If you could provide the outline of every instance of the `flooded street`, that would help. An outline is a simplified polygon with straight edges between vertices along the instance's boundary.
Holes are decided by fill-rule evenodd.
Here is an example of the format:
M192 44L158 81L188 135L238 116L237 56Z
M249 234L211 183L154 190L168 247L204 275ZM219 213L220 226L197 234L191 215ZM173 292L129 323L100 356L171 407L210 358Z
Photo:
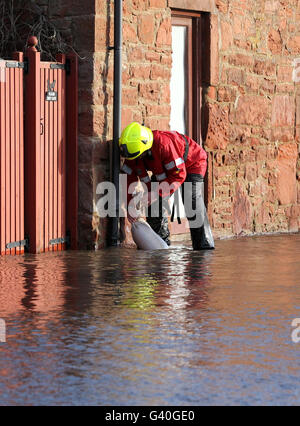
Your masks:
M300 235L276 236L217 241L215 251L193 252L189 244L173 243L173 249L154 252L147 252L116 248L96 252L70 252L0 258L0 318L6 322L6 343L0 343L0 405L7 405L182 405L300 405L300 344L292 343L292 320L300 317Z

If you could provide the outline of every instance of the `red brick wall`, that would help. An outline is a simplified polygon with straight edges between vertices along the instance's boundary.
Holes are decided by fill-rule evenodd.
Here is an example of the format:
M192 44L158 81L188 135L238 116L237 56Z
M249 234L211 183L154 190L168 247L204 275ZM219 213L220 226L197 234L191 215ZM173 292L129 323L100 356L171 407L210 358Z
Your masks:
M300 166L299 151L300 119L300 86L293 81L294 62L300 55L300 34L299 30L300 6L298 0L215 0L216 6L211 17L211 69L209 85L205 89L206 106L208 113L208 128L205 143L209 156L208 189L209 212L216 237L222 236L281 231L297 231L299 227L300 197ZM96 193L97 184L109 177L108 147L112 138L113 108L113 52L106 48L113 45L113 1L101 0L55 0L55 11L53 17L69 36L70 41L85 59L80 62L80 136L79 143L80 239L82 248L104 245L106 223L97 216L95 205L98 199ZM124 17L123 88L123 127L135 119L152 128L167 129L169 124L170 104L169 84L171 72L171 11L166 0L123 0ZM184 2L190 8L191 2ZM210 0L206 5L214 3Z
M210 154L209 187L209 207L215 234L223 236L266 232L289 231L298 231L300 224L300 168L299 145L300 105L300 85L293 80L294 62L300 55L300 35L298 23L300 16L300 3L296 0L216 0L217 12L212 18L212 46L215 46L211 83L212 87L207 92L207 101L210 113L206 147Z
M153 129L165 129L169 128L170 106L170 92L169 85L171 74L171 12L166 6L166 0L124 0L123 5L123 39L124 43L123 56L122 120L122 128L134 121L140 122ZM96 149L100 157L101 146L105 148L106 142L111 145L113 117L113 51L107 52L107 45L113 45L113 3L109 6L107 0L98 0L96 9L95 76L93 84L93 99L95 111L94 122L96 126L94 130ZM102 169L94 164L94 189L103 179ZM105 233L102 227L98 233L99 238L98 246L103 247ZM94 222L103 223L95 211ZM97 202L97 196L94 192L94 202Z

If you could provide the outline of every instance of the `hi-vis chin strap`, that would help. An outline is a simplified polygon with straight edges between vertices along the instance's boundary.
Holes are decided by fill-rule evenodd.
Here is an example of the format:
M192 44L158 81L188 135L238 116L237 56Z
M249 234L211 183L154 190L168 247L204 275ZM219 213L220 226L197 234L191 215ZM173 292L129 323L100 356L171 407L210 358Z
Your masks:
M128 148L126 144L122 144L120 147L120 151L122 156L125 158L133 158L138 156L140 152L141 151L139 151L135 153L129 153Z

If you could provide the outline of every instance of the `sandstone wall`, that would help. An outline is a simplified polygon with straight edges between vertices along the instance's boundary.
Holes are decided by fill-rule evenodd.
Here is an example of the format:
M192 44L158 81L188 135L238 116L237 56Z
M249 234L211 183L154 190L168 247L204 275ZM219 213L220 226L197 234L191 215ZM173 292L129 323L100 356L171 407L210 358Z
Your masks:
M169 85L171 74L171 12L166 6L166 0L125 0L123 4L123 34L124 46L123 53L122 128L133 121L138 121L153 129L158 128L168 128L170 112L170 92ZM105 245L107 221L99 218L95 207L99 197L96 192L98 184L109 177L109 150L112 142L113 118L113 51L107 48L114 45L114 2L103 0L97 0L95 7L95 44L93 70L93 81L82 88L82 99L86 100L81 109L80 144L80 197L81 201L80 210L82 237L82 246L94 244L99 248ZM95 231L91 233L91 225Z
M300 89L295 60L300 56L300 33L298 24L300 16L300 3L296 0L283 1L271 0L216 0L217 11L212 20L212 44L219 47L211 86L207 93L210 115L206 147L210 152L210 177L209 200L214 229L218 235L286 231L299 231L300 195L299 127L300 121Z
M297 60L300 56L300 2L296 0L216 0L211 19L211 67L209 80L205 87L205 107L208 112L208 124L205 146L209 154L208 191L209 212L216 237L276 231L298 231L300 224L300 161L299 156L300 110L300 75L297 71ZM107 48L113 45L113 1L103 0L51 0L51 15L84 59L80 61L80 136L79 143L80 239L82 248L102 247L105 243L106 222L97 216L95 205L98 199L96 192L98 183L109 178L108 150L112 140L113 98L113 51ZM171 11L168 0L123 0L124 19L123 86L123 108L122 127L135 119L154 129L167 129L170 115L171 37ZM191 8L192 2L184 0L185 7ZM211 0L203 0L205 4L213 4ZM200 6L201 0L194 2Z

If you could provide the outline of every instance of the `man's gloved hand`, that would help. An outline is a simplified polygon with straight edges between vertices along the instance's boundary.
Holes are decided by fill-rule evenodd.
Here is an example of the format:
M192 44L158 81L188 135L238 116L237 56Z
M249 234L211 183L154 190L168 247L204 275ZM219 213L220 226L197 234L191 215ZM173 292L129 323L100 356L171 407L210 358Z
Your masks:
M138 219L139 218L132 217L129 213L128 211L127 219L128 217L128 221L132 224L135 223Z
M159 195L154 192L150 192L146 191L143 195L139 194L138 196L139 200L134 203L130 203L128 207L128 211L127 216L128 220L131 224L135 223L138 219L138 218L142 216L146 213L146 209L153 203L158 200L158 196Z
M149 191L151 192L145 192L140 201L141 207L142 208L146 208L152 204L156 201L158 200L158 194L152 191L153 192Z

